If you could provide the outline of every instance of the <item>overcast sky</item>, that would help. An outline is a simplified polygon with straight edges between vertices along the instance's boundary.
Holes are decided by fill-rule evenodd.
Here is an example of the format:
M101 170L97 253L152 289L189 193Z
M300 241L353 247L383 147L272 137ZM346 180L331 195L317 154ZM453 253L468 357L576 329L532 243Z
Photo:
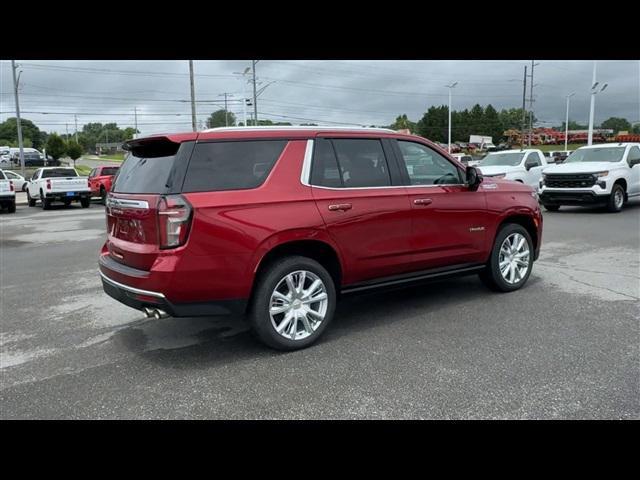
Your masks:
M453 91L453 110L469 109L475 104L492 104L496 109L522 107L524 65L531 67L531 60L511 61L314 61L264 60L257 64L258 89L268 85L258 99L259 118L300 123L367 125L389 125L398 114L406 113L411 120L417 121L429 106L446 104L448 100L447 83L459 82ZM42 130L74 133L74 113L79 127L88 122L116 122L120 127L134 126L134 107L138 113L138 128L143 134L191 130L189 76L188 61L29 61L20 61L20 103L23 118L32 119ZM571 101L570 119L586 124L588 120L593 62L536 60L534 75L534 111L542 126L558 125L564 121L567 93L577 92ZM250 65L250 61L194 61L197 121L203 122L210 113L224 105L224 93L234 94L238 103L229 102L229 108L243 121L243 108L240 101L245 84L247 97L251 96L252 87L241 74ZM596 97L596 124L612 116L623 117L633 122L640 122L640 61L598 61L597 80L609 87ZM0 72L0 122L15 115L10 61L2 61Z

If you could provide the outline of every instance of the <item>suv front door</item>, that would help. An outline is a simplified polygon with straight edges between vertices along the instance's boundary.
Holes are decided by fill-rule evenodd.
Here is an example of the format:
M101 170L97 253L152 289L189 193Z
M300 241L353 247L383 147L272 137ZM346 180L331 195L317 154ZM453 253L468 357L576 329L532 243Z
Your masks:
M387 143L377 138L327 138L317 137L314 141L314 148L309 181L316 204L330 234L340 249L345 265L343 284L347 285L406 272L411 269L412 257L410 242L411 224L411 211L406 190L402 185L396 165L387 158L392 154Z
M634 196L640 194L640 163L635 163L640 161L640 147L636 146L632 146L629 150L627 157L627 163L630 167L630 174L629 179L630 179L627 192L629 196Z
M394 148L407 189L412 210L412 224L411 245L415 270L423 270L440 267L484 262L485 241L487 218L485 194L482 187L473 192L466 186L463 172L444 156L424 144L412 141L394 140Z

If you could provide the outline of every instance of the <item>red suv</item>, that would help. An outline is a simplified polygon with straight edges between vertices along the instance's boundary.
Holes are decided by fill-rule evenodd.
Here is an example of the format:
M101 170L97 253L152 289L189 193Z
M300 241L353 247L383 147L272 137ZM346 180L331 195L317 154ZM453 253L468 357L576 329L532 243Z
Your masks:
M107 197L108 237L98 260L105 292L123 303L157 318L246 313L255 333L265 344L278 349L298 349L314 343L332 320L337 299L342 294L458 275L478 274L495 291L513 291L525 285L540 249L543 219L534 190L518 182L482 178L474 167L466 167L427 139L383 129L355 129L307 127L216 128L200 132L139 138L125 143L128 154Z

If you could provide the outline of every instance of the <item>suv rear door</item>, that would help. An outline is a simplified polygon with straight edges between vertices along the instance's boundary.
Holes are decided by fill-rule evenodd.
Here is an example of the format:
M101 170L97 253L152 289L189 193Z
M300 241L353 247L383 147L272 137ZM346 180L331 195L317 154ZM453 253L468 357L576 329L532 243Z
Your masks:
M340 137L328 138L320 136L315 139L309 181L316 204L331 236L340 248L345 264L344 284L351 284L367 280L406 272L411 269L410 232L411 228L410 209L406 189L402 186L396 164L387 158L392 155L388 141L377 138L350 138Z
M460 264L483 262L487 219L485 195L482 188L472 192L465 184L463 171L451 161L431 147L419 142L397 139L392 142L410 199L412 224L411 246L415 271Z

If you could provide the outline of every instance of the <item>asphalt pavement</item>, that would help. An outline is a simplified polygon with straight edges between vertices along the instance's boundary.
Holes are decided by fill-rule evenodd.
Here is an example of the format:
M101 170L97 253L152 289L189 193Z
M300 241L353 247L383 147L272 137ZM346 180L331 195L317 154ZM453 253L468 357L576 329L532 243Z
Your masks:
M90 209L56 207L48 212L20 205L16 214L0 213L0 345L0 418L75 418L340 419L488 418L547 419L640 419L640 202L634 201L620 214L568 207L544 214L543 250L526 287L510 294L490 293L475 276L396 291L348 297L338 307L334 321L317 345L302 351L282 353L269 350L253 339L241 318L145 319L142 314L116 302L102 292L96 260L105 235L104 208L95 203Z

